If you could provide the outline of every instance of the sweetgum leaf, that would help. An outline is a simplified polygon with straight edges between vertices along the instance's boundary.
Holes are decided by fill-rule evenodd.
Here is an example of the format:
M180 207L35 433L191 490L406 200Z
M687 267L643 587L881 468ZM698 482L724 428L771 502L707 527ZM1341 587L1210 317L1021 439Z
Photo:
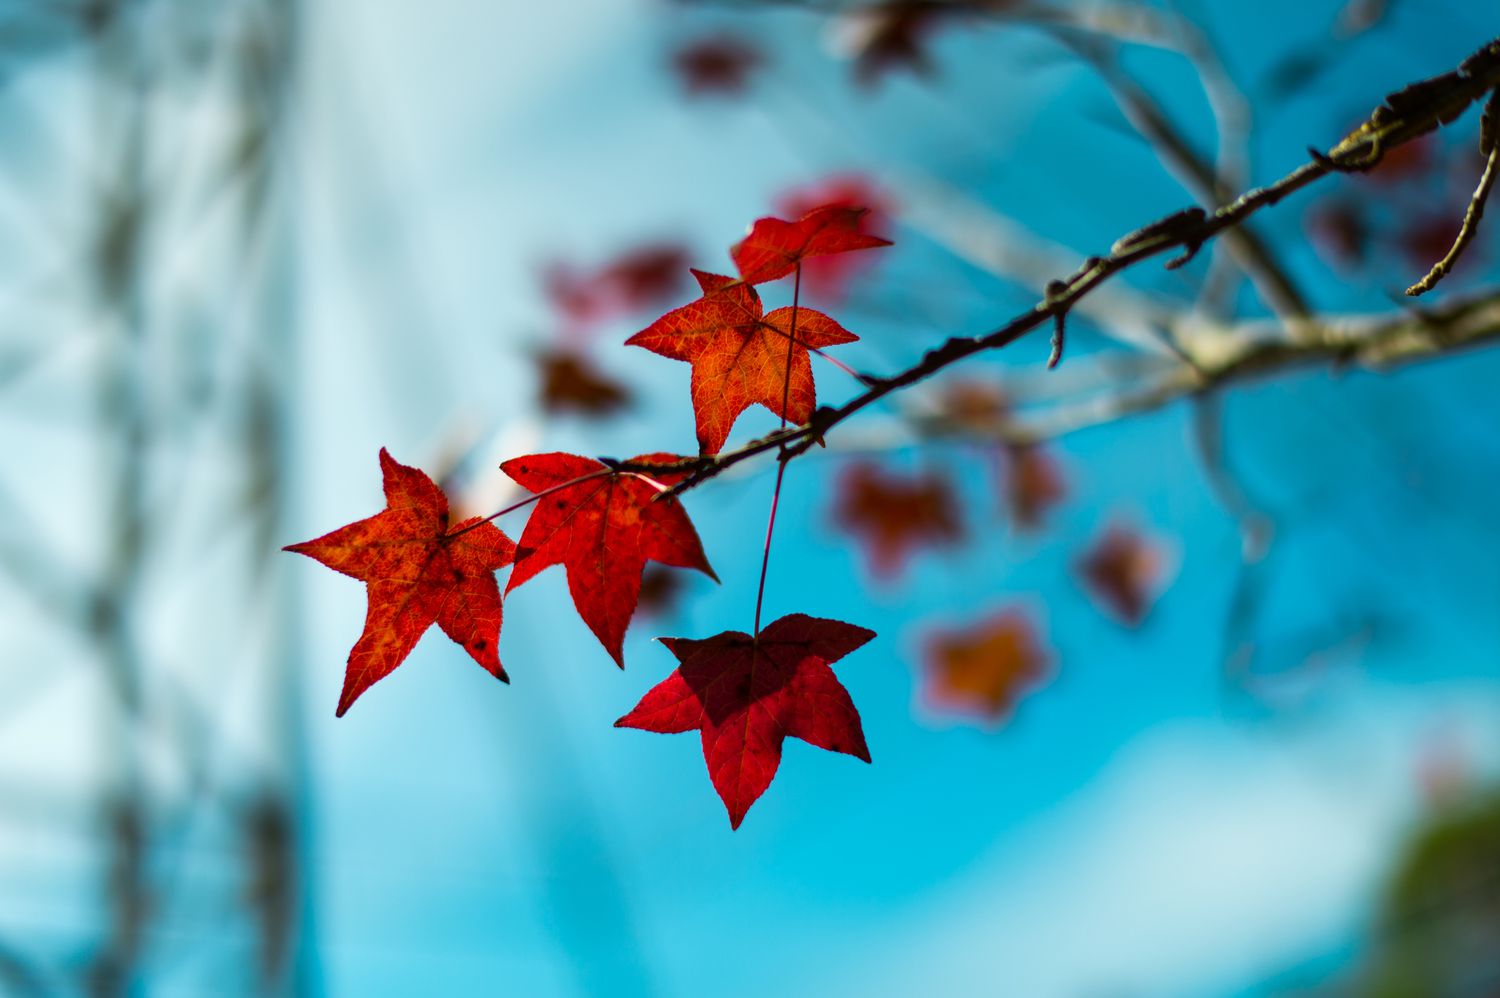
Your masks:
M1049 657L1041 647L1029 617L1016 608L996 612L967 628L933 631L927 636L924 647L925 699L937 709L975 714L989 723L1001 722L1011 713L1017 700L1046 679L1049 673Z
M835 203L815 208L794 222L767 216L755 222L746 238L730 249L731 256L742 280L751 285L778 279L792 273L804 259L892 245L890 241L862 231L861 221L866 212L864 208Z
M957 500L947 479L933 472L909 478L883 470L878 464L862 461L850 465L839 478L833 516L839 527L859 538L866 553L871 573L879 580L890 580L898 576L911 554L922 546L951 546L962 538L963 530Z
M704 640L661 638L680 666L614 725L661 733L682 733L699 729L710 777L728 812L731 827L738 828L750 806L769 786L778 770L784 738L797 737L816 746L870 761L857 709L829 666L874 638L872 631L839 621L792 614L767 625L755 638L741 631L724 632Z
M1160 548L1135 528L1116 523L1109 526L1077 563L1077 570L1087 591L1101 609L1120 623L1133 627L1141 623L1158 595L1167 572L1167 565Z
M683 568L696 568L718 581L703 552L701 542L679 500L660 497L660 491L635 474L613 472L601 462L565 453L547 453L512 459L501 466L505 473L524 488L536 493L557 489L539 500L522 533L507 591L512 591L552 564L565 566L569 589L580 616L622 669L624 634L638 604L644 567L648 560ZM665 463L679 460L675 455L652 454L633 460Z
M808 349L856 341L857 337L822 312L807 308L796 309L795 341L788 350L794 309L782 307L765 314L759 294L748 284L726 276L694 271L704 294L698 299L671 311L625 341L667 357L692 363L691 393L701 454L714 454L721 450L738 415L757 402L794 425L806 423L816 406L815 389Z
M511 562L516 547L495 525L474 518L450 527L447 497L421 470L398 463L382 448L380 456L387 507L383 512L340 528L318 538L286 547L367 584L368 608L364 630L350 653L337 715L341 717L365 690L399 666L426 630L435 623L493 676L509 681L498 659L497 642L502 620L501 596L493 572Z

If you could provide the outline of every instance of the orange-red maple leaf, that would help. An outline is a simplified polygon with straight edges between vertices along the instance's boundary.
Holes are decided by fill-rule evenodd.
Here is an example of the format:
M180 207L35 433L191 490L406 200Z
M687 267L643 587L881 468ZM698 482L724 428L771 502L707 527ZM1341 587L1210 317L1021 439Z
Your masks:
M1099 606L1122 623L1134 627L1142 621L1155 598L1166 570L1163 557L1157 547L1137 530L1115 523L1109 527L1078 563L1078 570L1088 591Z
M493 572L511 562L516 547L494 524L475 518L450 526L447 497L421 470L397 463L383 448L379 454L387 506L383 512L340 528L321 537L286 547L367 584L368 607L364 630L350 654L337 713L341 717L365 690L398 667L428 628L435 623L493 676L508 681L498 657L497 641L502 621L501 597Z
M757 220L746 237L729 251L742 280L750 284L765 283L791 274L804 259L892 245L890 241L863 231L861 221L867 209L834 202L815 208L794 222L768 216Z
M636 474L616 472L598 461L561 452L520 457L503 463L502 470L517 483L535 493L554 490L539 500L521 535L507 594L552 564L564 565L569 589L580 616L622 669L624 636L638 602L643 570L648 559L677 567L697 569L716 579L686 512L676 498L660 498L660 490ZM669 462L679 460L675 455L647 455L633 460L645 462Z
M1040 646L1029 617L1019 609L1007 609L995 613L968 628L930 633L925 644L925 697L935 708L971 712L991 723L998 723L1010 715L1018 698L1045 680L1049 672L1049 658Z
M875 634L863 627L795 613L767 625L755 639L743 632L724 632L704 640L661 638L681 664L669 677L646 694L635 708L614 724L663 734L701 730L702 746L712 782L727 809L731 826L737 829L750 807L770 785L778 769L784 738L797 737L816 746L870 761L857 709L829 666L869 641Z
M889 580L898 574L913 551L925 545L952 545L964 535L957 502L947 479L934 473L909 478L885 472L878 464L860 461L848 467L838 480L834 517L838 526L860 538L866 551L871 572L878 579Z
M857 341L857 337L821 311L805 308L779 308L765 314L759 294L749 284L727 277L694 270L704 294L698 299L670 312L625 341L667 357L692 363L691 393L701 454L715 454L722 448L738 415L757 402L794 425L807 422L815 406L815 386L807 349ZM796 316L795 341L789 345L794 311Z

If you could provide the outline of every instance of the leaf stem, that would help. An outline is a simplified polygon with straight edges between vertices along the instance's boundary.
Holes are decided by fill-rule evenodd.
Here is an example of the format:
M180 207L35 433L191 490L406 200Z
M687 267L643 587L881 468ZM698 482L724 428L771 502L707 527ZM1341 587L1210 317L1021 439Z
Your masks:
M778 464L776 481L770 506L755 608L753 637L758 638L759 633L772 538L787 461L786 451L784 446ZM801 265L799 260L795 271L793 300L784 377L780 430L785 430L788 422L786 412L789 403L790 373L796 343L796 330L800 297Z

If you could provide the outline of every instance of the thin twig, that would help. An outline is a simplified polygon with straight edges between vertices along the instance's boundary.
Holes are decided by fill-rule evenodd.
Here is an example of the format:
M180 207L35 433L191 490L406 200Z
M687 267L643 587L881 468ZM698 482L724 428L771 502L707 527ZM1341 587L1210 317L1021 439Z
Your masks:
M1462 254L1477 234L1479 223L1484 213L1485 205L1495 183L1497 172L1497 164L1500 160L1500 146L1491 149L1482 175L1468 206L1459 232L1452 246L1444 257L1436 263L1422 279L1405 290L1405 294L1414 297L1425 293L1437 285L1452 269Z

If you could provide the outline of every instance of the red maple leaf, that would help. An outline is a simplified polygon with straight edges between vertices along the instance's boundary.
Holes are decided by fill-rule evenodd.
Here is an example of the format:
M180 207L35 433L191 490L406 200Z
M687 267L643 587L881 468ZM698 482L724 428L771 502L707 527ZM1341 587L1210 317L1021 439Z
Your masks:
M808 350L858 340L825 313L810 309L778 308L766 314L757 291L746 282L694 270L704 294L699 299L673 310L625 341L667 357L692 363L691 393L701 454L716 454L723 446L736 419L747 407L758 403L795 425L807 422L815 406L815 388ZM795 342L790 343L794 311L796 316Z
M684 89L689 96L716 94L727 95L738 95L746 89L751 74L763 64L764 58L759 50L740 38L730 35L701 38L676 50L672 57L672 65Z
M925 644L925 698L937 708L972 712L996 724L1010 715L1019 697L1045 680L1049 671L1048 655L1041 649L1029 617L1018 609L1004 609L968 628L930 633Z
M792 273L802 261L811 258L892 245L889 240L862 231L862 219L867 213L866 208L834 203L814 208L794 222L768 216L757 220L746 237L729 251L742 280L750 284L759 284L778 279Z
M934 473L909 478L888 473L872 462L859 462L848 467L838 480L834 518L842 528L860 538L868 556L871 573L878 579L889 579L897 575L912 552L924 545L952 545L964 535L956 501L948 480Z
M637 610L642 616L667 617L675 613L686 589L681 575L656 565L648 565L643 572Z
M600 269L596 282L608 291L622 312L632 312L668 301L677 294L685 282L685 273L688 269L689 253L687 247L677 241L640 245L618 255Z
M550 413L576 412L589 417L604 417L631 405L631 395L628 388L601 373L585 355L568 350L553 350L539 354L536 358L540 376L540 404L543 411Z
M498 659L497 642L502 620L501 596L493 572L512 562L515 546L494 524L473 517L450 527L447 497L421 470L399 464L383 448L379 454L387 506L383 512L340 528L314 540L285 547L366 583L368 607L364 630L350 654L337 713L341 717L365 690L399 666L426 630L435 623L495 677L509 681Z
M629 314L657 304L676 294L683 283L688 259L688 249L679 242L646 243L626 250L595 269L581 268L566 262L554 262L542 269L543 292L569 326L586 327L618 315Z
M875 634L863 627L794 613L767 625L755 639L743 632L724 632L707 639L661 638L681 664L669 677L646 694L635 707L614 725L662 733L684 733L699 728L710 778L725 805L733 828L738 828L750 806L770 785L778 768L784 739L791 735L821 748L870 761L857 709L829 666L869 641Z
M812 184L787 191L776 201L777 213L798 219L820 206L831 205L863 210L856 222L857 231L864 234L888 228L886 196L867 179L857 174L834 175ZM809 259L803 264L802 283L804 292L828 302L837 302L846 295L850 282L874 260L870 255L841 253Z
M1166 569L1160 551L1137 530L1115 523L1109 527L1078 563L1078 570L1089 593L1102 608L1126 625L1135 626L1141 622L1155 597Z
M1011 446L1007 449L1004 476L1005 501L1013 522L1019 530L1034 530L1041 526L1045 514L1067 496L1067 487L1058 463L1050 454L1037 444Z
M624 636L638 602L644 565L649 560L684 568L697 568L717 581L686 512L675 498L660 498L660 490L637 475L611 471L608 466L591 459L563 453L548 453L512 459L501 466L506 475L534 493L555 489L539 501L522 532L507 594L552 564L564 565L570 592L580 616L622 669ZM668 463L679 459L675 455L647 455L633 460Z

